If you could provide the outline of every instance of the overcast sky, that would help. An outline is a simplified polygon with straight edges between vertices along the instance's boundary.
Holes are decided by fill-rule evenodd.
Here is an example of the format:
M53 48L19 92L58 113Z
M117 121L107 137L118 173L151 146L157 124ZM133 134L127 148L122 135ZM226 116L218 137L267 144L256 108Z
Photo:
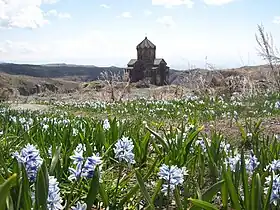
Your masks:
M165 59L171 68L187 69L192 65L199 67L204 67L206 55L208 62L213 64L217 67L233 67L245 65L254 65L261 64L262 60L257 56L255 36L258 24L262 23L267 31L273 34L275 44L280 43L280 0L275 0L0 0L0 61L22 63L55 63L88 64L100 66L116 66L125 67L130 58L136 58L136 45L144 39L145 35L157 46L157 57Z

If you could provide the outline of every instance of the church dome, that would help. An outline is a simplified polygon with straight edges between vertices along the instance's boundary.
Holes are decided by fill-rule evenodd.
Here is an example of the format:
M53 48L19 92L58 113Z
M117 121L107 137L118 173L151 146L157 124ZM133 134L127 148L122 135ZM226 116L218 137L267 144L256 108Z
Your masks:
M145 38L142 42L137 45L136 49L143 49L147 48L152 49L156 49L156 46L149 40L148 39L146 36Z

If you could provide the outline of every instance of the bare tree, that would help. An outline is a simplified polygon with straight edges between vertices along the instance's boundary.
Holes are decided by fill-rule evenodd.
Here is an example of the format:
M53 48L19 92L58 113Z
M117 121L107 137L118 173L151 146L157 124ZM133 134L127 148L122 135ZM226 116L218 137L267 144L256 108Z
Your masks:
M112 101L121 101L128 92L129 92L130 88L130 80L127 81L125 86L123 88L119 89L117 87L118 84L124 82L124 79L120 72L104 71L100 73L100 79L104 84L110 96L109 96Z
M258 49L258 53L264 60L268 62L274 78L274 82L276 83L278 89L280 90L280 73L279 68L280 60L279 53L278 49L274 46L273 38L271 34L272 33L269 33L265 32L264 28L262 25L258 25L258 36L256 33L256 40L259 48Z

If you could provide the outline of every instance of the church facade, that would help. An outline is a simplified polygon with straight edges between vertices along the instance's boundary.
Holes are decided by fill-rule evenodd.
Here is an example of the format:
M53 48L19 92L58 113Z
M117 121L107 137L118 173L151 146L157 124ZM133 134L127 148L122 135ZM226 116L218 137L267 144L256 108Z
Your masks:
M145 38L142 42L138 44L136 48L137 50L137 59L131 59L127 65L127 69L126 67L125 72L126 77L130 79L130 82L136 82L142 80L149 80L151 84L160 86L169 84L168 83L169 77L169 68L167 65L166 61L162 58L156 58L156 47L146 36Z

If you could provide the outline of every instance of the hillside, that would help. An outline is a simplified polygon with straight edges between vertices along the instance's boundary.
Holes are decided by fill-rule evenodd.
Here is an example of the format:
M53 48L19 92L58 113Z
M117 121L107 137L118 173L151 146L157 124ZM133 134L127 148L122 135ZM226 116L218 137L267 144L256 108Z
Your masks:
M58 64L38 65L22 64L4 63L0 64L0 72L1 72L13 75L22 75L35 77L54 78L62 78L66 80L79 81L88 81L97 80L101 72L107 70L115 72L122 72L122 68L110 67L104 67L88 66L78 65Z
M122 74L123 69L116 67L103 67L61 64L35 65L23 64L2 63L0 66L0 95L4 91L7 96L29 96L35 94L47 95L54 94L67 94L72 93L78 95L82 95L85 93L93 93L94 91L99 95L107 91L103 84L98 82L101 72L105 71L109 71ZM238 92L249 93L252 89L265 90L274 88L273 77L270 73L270 67L265 66L247 66L234 69L213 70L197 69L182 71L174 70L170 70L169 83L174 86L180 86L187 91L218 91L220 94ZM160 90L164 90L169 87L163 88L158 88L151 86L149 91ZM140 93L136 85L132 85L133 92ZM144 90L143 95L152 95ZM88 86L91 81L94 84ZM141 85L138 87L146 87ZM100 90L96 92L96 89Z

